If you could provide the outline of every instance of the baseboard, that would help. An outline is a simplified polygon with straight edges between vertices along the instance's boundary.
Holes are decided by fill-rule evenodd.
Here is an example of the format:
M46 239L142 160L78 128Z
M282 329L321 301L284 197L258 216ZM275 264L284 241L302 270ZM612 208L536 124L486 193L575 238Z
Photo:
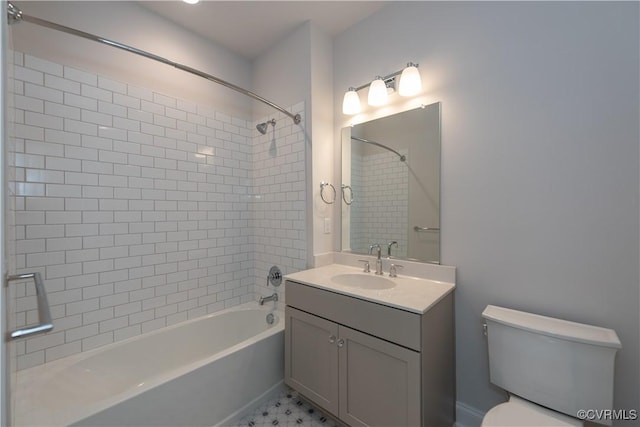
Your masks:
M480 427L482 420L484 416L484 412L472 407L458 401L456 404L456 427Z

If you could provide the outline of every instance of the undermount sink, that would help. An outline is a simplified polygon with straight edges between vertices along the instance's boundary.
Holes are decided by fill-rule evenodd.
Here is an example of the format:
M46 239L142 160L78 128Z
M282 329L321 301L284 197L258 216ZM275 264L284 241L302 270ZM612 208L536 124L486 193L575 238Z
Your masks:
M376 290L389 289L395 287L396 285L393 281L379 276L364 274L350 273L345 274L340 274L332 277L332 281L338 284L350 287Z

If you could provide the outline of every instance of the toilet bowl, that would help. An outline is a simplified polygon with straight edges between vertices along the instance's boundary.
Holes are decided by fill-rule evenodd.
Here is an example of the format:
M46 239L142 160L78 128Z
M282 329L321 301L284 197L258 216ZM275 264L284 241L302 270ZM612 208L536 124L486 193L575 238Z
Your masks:
M613 409L614 362L617 350L622 347L617 335L613 330L490 305L483 312L489 360L490 381L510 394L509 401L498 405L488 411L482 422L483 427L496 426L583 426L577 415L584 409ZM611 426L611 419L602 419L595 422Z
M512 395L507 402L499 404L488 411L484 417L482 422L481 427L584 427L584 422L557 412L553 411Z

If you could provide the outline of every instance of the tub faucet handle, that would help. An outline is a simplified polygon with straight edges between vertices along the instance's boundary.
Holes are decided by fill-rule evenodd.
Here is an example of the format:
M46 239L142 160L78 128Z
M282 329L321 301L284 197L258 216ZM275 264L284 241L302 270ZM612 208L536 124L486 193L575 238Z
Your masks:
M269 285L270 282L274 287L279 287L282 282L282 273L279 267L276 266L272 266L269 271L267 278L267 288Z

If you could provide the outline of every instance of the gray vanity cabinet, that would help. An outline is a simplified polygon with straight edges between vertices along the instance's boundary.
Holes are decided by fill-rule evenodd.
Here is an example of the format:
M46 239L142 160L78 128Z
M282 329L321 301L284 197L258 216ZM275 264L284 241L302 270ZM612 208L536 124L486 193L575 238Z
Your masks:
M325 319L292 308L288 306L285 309L285 330L288 356L285 372L288 385L301 393L328 411L336 415L338 414L338 349L337 345L338 325Z
M286 287L285 330L285 383L317 405L351 426L409 426L450 425L454 423L453 327L452 294L447 296L428 312L422 315L394 308L287 280ZM441 340L437 342L422 343L432 338ZM425 328L424 322L429 320L434 324ZM434 334L432 330L443 330Z
M340 326L340 340L344 340L343 346L339 351L339 418L352 426L416 426L420 424L420 378L419 353L354 330Z
M352 426L385 425L419 425L420 416L419 397L419 353L354 330L311 314L287 306L285 310L287 361L285 367L286 383L326 410Z

